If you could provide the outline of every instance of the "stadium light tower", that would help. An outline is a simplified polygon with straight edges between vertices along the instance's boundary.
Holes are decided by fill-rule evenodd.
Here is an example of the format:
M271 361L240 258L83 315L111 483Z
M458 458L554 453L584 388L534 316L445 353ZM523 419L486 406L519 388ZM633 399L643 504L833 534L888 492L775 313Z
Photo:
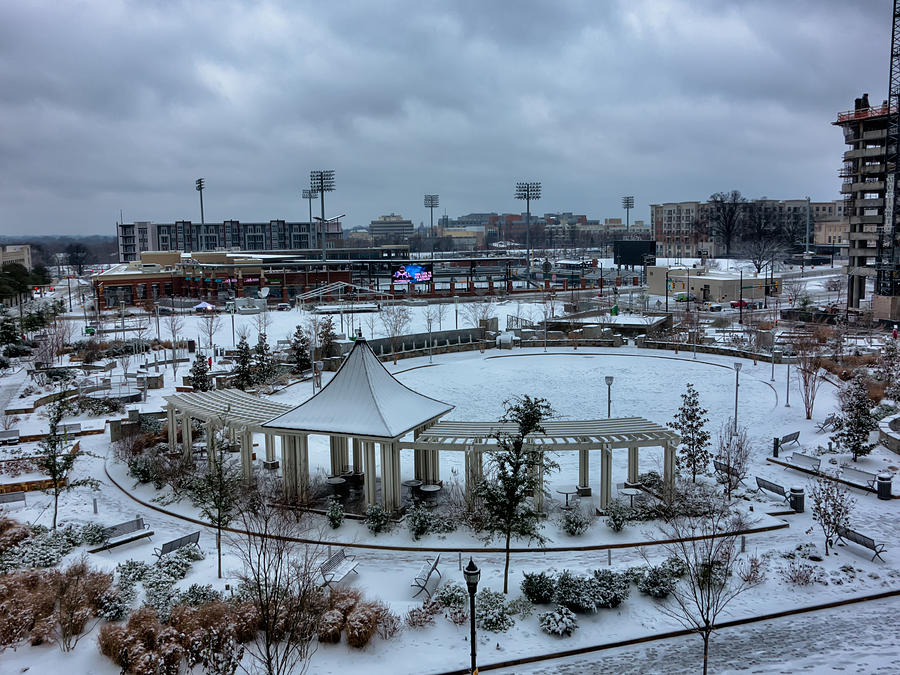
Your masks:
M424 206L430 209L430 235L433 240L434 237L433 212L435 208L439 206L439 195L435 194L424 194Z
M325 229L328 221L325 218L324 193L335 190L335 174L334 170L314 170L310 172L310 189L316 192L320 198L321 216L320 221ZM327 232L323 230L321 240L322 260L326 262L326 244Z
M316 247L315 235L315 231L311 209L311 201L318 198L318 194L316 190L312 189L302 189L302 198L308 200L309 206L309 215L310 233L312 241L310 243L310 248Z
M201 221L201 224L205 224L204 217L203 195L203 191L205 187L205 182L203 178L198 178L195 182L196 189L200 194Z
M634 206L634 196L623 196L622 199L622 206L626 211L626 236L630 230L630 211Z
M526 200L526 235L527 269L528 277L530 280L531 268L530 228L530 202L541 198L541 182L517 182L515 190L515 199Z

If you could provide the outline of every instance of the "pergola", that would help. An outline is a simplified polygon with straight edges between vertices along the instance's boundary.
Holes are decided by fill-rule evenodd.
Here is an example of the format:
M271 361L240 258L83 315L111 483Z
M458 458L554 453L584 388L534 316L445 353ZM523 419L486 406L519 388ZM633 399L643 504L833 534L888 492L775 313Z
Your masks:
M308 436L315 434L329 436L332 477L362 477L365 505L377 503L376 442L380 447L383 506L390 511L401 505L400 452L407 449L414 452L414 478L424 484L440 485L440 451L465 451L465 484L469 490L483 474L483 453L497 450L497 439L516 432L514 423L488 422L439 421L454 406L415 392L396 380L383 366L364 339L360 337L330 382L309 400L294 406L232 389L167 395L169 445L177 447L177 423L180 416L184 456L190 458L194 447L191 436L191 419L202 419L207 427L207 448L210 452L216 429L224 426L233 442L239 439L244 478L252 478L253 433L265 434L265 468L276 469L275 442L279 436L285 495L289 500L307 498L309 486ZM675 449L680 439L675 432L642 417L595 420L552 420L544 422L545 432L528 436L527 443L552 452L579 451L579 492L590 495L589 468L590 450L601 451L599 508L606 508L612 495L612 450L628 449L627 482L637 483L639 450L643 447L664 447L664 479L668 485L674 481ZM540 508L544 493L540 486L535 496Z
M664 481L670 486L674 483L675 463L675 450L680 440L679 436L668 428L639 417L594 420L550 420L543 423L544 433L533 433L526 440L536 448L554 452L579 451L579 475L578 488L582 493L589 494L589 459L591 450L601 450L599 508L606 508L612 496L612 450L624 448L628 450L627 483L638 483L639 449L643 447L664 447ZM421 432L414 441L401 443L400 447L418 452L465 451L465 475L467 490L483 475L483 453L498 450L498 438L509 437L517 432L515 423L489 422L441 421ZM540 503L543 492L539 485L535 497Z

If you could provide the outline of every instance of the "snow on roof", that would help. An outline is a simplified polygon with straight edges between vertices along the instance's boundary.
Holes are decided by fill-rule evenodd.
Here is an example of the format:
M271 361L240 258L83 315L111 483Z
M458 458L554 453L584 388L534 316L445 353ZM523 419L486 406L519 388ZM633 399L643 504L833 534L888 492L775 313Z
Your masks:
M329 383L317 394L295 408L263 424L263 428L385 439L397 439L415 428L442 416L452 410L454 406L417 393L399 382L384 368L364 339L358 337L352 350Z

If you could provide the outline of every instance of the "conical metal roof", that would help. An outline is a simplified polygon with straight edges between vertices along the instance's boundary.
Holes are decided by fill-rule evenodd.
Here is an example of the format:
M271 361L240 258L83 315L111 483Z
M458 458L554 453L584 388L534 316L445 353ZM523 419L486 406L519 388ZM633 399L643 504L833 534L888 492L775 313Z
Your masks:
M399 382L381 364L365 340L358 338L349 354L330 382L313 397L289 411L262 424L264 429L304 432L384 439L396 439L421 425L434 421L452 410L454 406L417 393Z

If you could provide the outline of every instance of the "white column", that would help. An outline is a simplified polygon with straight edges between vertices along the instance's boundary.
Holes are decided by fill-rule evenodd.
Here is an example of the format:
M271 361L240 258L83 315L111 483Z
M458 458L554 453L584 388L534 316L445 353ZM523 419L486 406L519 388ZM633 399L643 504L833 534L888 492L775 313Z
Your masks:
M356 438L352 439L352 469L354 474L359 474L363 472L363 462L362 441Z
M295 437L296 462L295 467L295 472L299 499L304 502L308 500L309 496L309 481L310 483L309 470L308 437L306 434Z
M392 487L395 505L399 507L402 503L401 459L400 446L398 441L391 444L392 456Z
M177 424L175 407L173 403L169 403L167 407L167 417L168 437L169 451L173 452L177 451Z
M465 490L467 495L471 497L473 489L476 485L483 477L483 456L481 452L475 450L471 445L465 452Z
M364 465L364 484L365 506L374 505L377 501L377 489L375 459L375 443L370 441L363 441Z
M388 511L393 511L397 508L397 504L394 499L394 489L393 485L394 475L393 468L394 464L393 457L393 447L391 443L380 443L382 483L382 501L384 508Z
M639 448L637 446L628 448L628 459L627 482L634 484L638 483L639 465Z
M191 416L186 410L182 417L182 439L183 447L182 447L184 459L190 459L192 454L192 433Z
M215 441L216 427L213 421L211 420L205 424L206 434L207 461L209 466L216 461L216 450Z
M248 428L244 427L241 432L240 448L241 456L241 461L243 478L249 481L252 476L252 441L253 437L252 433Z
M281 460L285 499L289 503L294 501L297 496L297 480L296 457L295 441L294 437L286 435L281 435Z
M604 446L601 450L600 485L600 501L599 505L600 509L605 509L609 504L612 494L612 450L608 447Z
M440 450L429 450L431 456L430 461L431 475L430 482L434 484L441 484L440 471Z
M589 449L581 449L579 452L579 477L578 488L588 488L590 484L589 473Z
M340 439L334 436L329 436L330 456L330 475L335 476L339 476L342 472L339 443Z
M275 442L274 435L266 432L265 437L265 458L267 462L271 462L275 460Z
M668 499L674 489L675 477L675 448L671 443L667 443L664 447L664 485L667 493L663 496Z
M543 453L540 453L538 462L533 465L531 469L535 474L534 507L537 512L543 512L544 508L544 460Z
M425 451L416 449L414 452L414 479L425 482ZM414 440L418 439L424 429L421 426L414 429Z

